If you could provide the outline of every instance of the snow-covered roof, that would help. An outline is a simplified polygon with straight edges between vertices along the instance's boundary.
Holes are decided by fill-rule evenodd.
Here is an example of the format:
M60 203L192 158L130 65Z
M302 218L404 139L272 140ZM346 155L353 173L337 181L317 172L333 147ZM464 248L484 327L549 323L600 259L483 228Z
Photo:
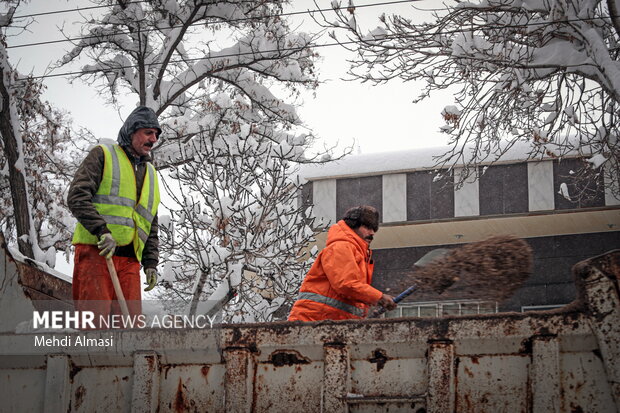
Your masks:
M345 158L323 164L312 164L304 165L300 171L300 176L306 180L323 179L328 178L387 173L405 170L411 170L429 168L434 165L433 157L441 154L447 148L437 147L432 148L426 148L387 152L353 155L346 156Z
M302 179L310 181L323 179L408 172L436 168L436 157L440 156L450 150L450 146L440 146L387 152L353 155L347 156L343 159L322 164L313 164L303 165L300 169L299 175ZM531 158L532 148L530 142L518 142L498 159L492 154L479 164L502 163L513 163L525 161ZM538 154L535 160L551 159ZM568 155L577 156L574 152ZM453 166L458 167L459 164Z

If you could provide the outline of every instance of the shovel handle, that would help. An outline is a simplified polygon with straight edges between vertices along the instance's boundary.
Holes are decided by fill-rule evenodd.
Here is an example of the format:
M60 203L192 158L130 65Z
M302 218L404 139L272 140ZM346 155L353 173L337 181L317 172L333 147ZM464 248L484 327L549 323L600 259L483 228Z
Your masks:
M130 316L127 304L123 294L114 264L112 258L106 258L106 262L107 266L118 301L121 308L121 311L125 317L129 318Z
M398 296L394 297L393 302L397 303L401 301L405 298L410 295L416 290L417 290L417 286L413 285L405 290L406 291L401 292ZM377 309L372 313L370 317L373 318L377 317L387 311L386 308L382 307L378 309Z

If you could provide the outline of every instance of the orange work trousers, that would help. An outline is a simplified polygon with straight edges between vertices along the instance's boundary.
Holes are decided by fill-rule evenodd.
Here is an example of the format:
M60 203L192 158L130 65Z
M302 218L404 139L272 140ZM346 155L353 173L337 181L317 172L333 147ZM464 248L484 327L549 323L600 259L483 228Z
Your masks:
M99 316L120 315L121 311L107 266L105 257L99 255L99 250L96 245L78 244L75 247L75 253L72 290L75 309L79 311L91 311L95 313L95 319L100 320ZM138 316L141 312L140 264L136 258L112 256L113 261L119 280L120 285L131 316Z

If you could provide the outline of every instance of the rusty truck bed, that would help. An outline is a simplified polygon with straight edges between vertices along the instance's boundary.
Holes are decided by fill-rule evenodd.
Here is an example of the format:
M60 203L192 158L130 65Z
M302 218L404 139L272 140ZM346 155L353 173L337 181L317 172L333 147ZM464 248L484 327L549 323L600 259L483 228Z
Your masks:
M187 412L379 412L617 412L620 408L620 307L617 278L620 250L578 264L574 269L579 298L569 306L551 311L434 318L409 318L313 323L277 323L224 325L206 329L160 329L55 333L60 338L112 339L113 346L90 348L71 346L63 348L32 347L36 333L0 333L0 411L15 412ZM5 279L18 272L20 264L7 257L4 268Z

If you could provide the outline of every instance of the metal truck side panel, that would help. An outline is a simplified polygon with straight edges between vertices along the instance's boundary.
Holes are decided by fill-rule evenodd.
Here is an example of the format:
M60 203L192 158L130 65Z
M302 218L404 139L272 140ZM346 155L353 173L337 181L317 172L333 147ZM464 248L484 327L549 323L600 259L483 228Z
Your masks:
M617 279L620 250L582 262L575 270L579 300L559 310L527 313L508 313L437 318L409 318L330 322L220 325L212 329L141 329L125 330L0 333L0 411L39 412L187 412L384 412L577 412L617 412L620 408L620 307ZM36 336L71 340L112 338L112 346L33 346ZM15 280L16 266L8 256L2 278Z

